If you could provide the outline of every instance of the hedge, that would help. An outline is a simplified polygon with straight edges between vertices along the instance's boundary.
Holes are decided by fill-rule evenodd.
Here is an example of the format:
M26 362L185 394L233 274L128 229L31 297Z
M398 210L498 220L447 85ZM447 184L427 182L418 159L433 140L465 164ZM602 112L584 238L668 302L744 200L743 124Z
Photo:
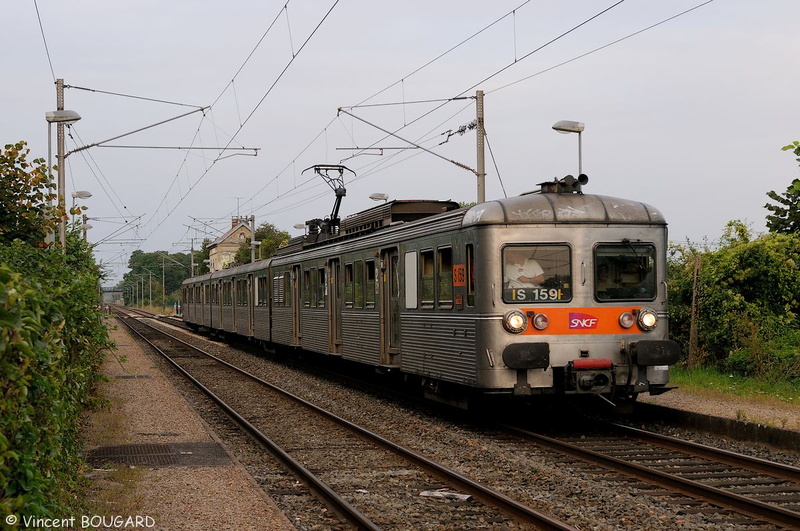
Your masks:
M103 349L110 347L108 334L98 312L98 285L100 274L85 243L71 233L66 257L57 249L40 249L19 241L0 244L0 489L0 517L5 523L5 515L59 517L76 507L75 494L81 471L80 414L91 399L91 392L97 382Z

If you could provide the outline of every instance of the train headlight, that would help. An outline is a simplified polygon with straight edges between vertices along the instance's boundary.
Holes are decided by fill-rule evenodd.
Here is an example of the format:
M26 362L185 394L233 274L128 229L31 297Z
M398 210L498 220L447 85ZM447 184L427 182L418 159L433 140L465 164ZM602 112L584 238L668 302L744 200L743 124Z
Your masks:
M637 318L637 323L640 329L644 331L649 331L654 329L657 325L658 321L658 317L654 310L647 308L642 308L639 312Z
M549 318L544 313L539 313L533 316L533 326L538 330L543 330L547 328L549 324Z
M636 320L634 316L631 312L626 311L619 315L619 323L622 328L627 329L631 328L635 324Z
M518 334L522 332L527 328L528 320L526 315L520 311L516 310L513 310L506 313L503 320L503 324L506 330L512 333Z

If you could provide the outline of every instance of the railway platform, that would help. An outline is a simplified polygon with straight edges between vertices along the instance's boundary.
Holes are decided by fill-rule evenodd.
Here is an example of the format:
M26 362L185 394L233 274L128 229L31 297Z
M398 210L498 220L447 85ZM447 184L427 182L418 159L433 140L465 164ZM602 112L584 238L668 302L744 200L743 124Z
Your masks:
M108 401L108 407L91 413L86 420L85 441L88 462L94 467L88 475L91 483L89 495L98 511L114 516L140 518L146 527L162 530L244 530L248 529L291 530L296 529L272 500L268 498L238 461L232 457L212 431L155 365L126 329L109 318L108 325L117 349L108 353L102 369L108 380L101 384L101 396Z

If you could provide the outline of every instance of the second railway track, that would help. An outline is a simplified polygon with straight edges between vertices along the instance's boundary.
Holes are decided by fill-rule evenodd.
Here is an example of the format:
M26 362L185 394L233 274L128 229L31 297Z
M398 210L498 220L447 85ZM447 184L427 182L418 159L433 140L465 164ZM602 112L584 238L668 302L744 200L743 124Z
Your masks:
M800 529L800 468L767 461L616 424L599 424L597 428L578 435L550 437L512 426L505 426L505 430L520 436L525 441L550 448L556 452L632 476L664 490L655 490L653 494L679 507L681 513L707 513L715 524L732 526L737 525L755 527L764 525Z
M370 432L235 367L176 338L128 317L124 322L164 355L217 402L226 404L226 411L277 454L300 474L342 514L347 514L351 524L364 529L390 529L413 528L446 529L455 526L467 529L576 529L570 525L510 498L396 443Z

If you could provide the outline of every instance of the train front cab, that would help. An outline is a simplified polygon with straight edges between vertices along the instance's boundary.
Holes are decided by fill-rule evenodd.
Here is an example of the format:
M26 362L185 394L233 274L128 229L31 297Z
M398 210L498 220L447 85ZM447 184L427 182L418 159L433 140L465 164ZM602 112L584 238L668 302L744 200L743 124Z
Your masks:
M572 395L595 394L618 400L631 399L643 392L657 394L670 389L668 366L679 360L679 346L667 337L666 224L658 211L644 204L599 196L542 194L505 200L504 208L492 210L491 204L477 205L465 218L465 224L479 224L479 248L497 257L478 270L479 284L493 289L482 290L481 313L498 316L480 321L479 342L479 387L487 390L510 390L517 395L548 393ZM514 254L538 262L544 275L533 288L513 283L508 267Z

